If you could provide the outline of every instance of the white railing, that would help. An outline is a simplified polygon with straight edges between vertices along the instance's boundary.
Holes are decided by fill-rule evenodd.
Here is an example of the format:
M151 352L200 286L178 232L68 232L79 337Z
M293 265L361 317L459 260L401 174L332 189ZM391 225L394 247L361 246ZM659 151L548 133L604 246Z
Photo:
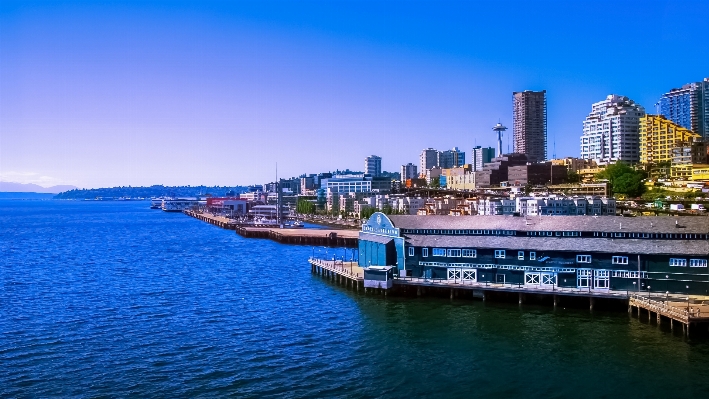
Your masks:
M699 309L692 309L690 303L686 304L688 309L685 309L668 305L667 302L656 300L636 294L631 296L631 305L643 308L653 312L661 314L686 322L691 318L698 318L702 317L701 313Z
M353 279L362 279L363 275L360 273L354 271L354 268L360 266L355 262L346 262L342 260L328 260L317 258L310 257L309 261L310 263L336 273Z
M599 290L579 288L561 287L554 285L537 285L505 283L481 282L477 281L458 279L440 279L413 277L400 277L395 276L395 281L409 282L455 288L461 286L475 288L494 288L520 292L561 293L608 296L615 296L625 298L629 296L628 291Z

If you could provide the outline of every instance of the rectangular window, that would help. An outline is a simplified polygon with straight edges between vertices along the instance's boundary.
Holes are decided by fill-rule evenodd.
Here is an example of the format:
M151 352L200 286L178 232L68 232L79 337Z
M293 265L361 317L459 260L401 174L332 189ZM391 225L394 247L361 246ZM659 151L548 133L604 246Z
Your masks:
M428 248L422 248L422 257L428 257Z
M591 257L590 255L577 255L576 260L577 263L591 263L592 258Z
M447 256L450 257L460 257L461 255L461 250L459 249L448 249L447 252Z
M612 264L616 264L627 265L628 263L628 257L622 256L613 256L612 259Z
M529 255L529 259L532 260L536 260L536 252L530 252Z
M518 251L518 260L524 260L524 251Z
M409 252L409 256L414 256L414 247L409 247L408 252Z
M476 256L476 250L474 249L463 249L462 252L462 256L465 257L475 258Z
M707 267L707 263L708 264L706 259L690 259L690 263L689 266L692 267Z
M495 250L495 258L504 259L506 256L506 254L505 250Z
M442 248L433 248L432 253L433 256L446 256L446 249Z
M687 261L686 259L676 258L670 258L669 265L670 266L682 267L686 267L687 265Z

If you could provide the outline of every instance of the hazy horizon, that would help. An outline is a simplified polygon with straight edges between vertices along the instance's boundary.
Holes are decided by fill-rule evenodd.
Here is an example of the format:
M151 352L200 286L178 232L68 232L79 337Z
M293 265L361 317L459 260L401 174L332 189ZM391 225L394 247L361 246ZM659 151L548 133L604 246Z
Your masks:
M251 185L274 180L277 161L279 178L339 169L361 170L366 155L381 155L383 169L396 172L401 164L416 163L422 148L448 149L458 145L469 156L473 145L495 146L492 126L500 120L512 132L512 91L547 90L549 157L578 156L582 122L593 104L613 93L628 96L652 113L659 96L670 89L709 77L709 30L699 22L709 11L709 1L545 2L145 2L110 3L2 1L0 11L0 181L45 185L73 185L82 188L163 185Z

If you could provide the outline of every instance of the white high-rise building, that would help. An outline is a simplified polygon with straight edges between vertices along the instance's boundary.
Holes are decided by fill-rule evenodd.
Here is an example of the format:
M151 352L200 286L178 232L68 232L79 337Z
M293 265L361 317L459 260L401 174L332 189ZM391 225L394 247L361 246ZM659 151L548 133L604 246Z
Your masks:
M439 166L439 151L432 148L422 150L420 157L420 164L419 173L424 174L428 170L434 167Z
M381 174L381 157L374 155L365 158L365 163L364 165L365 169L364 173L372 176L373 177L379 177Z
M407 163L409 164L403 165L401 167L401 181L404 182L409 179L414 179L418 178L417 167L417 166L412 163Z
M628 163L636 163L640 161L639 140L639 128L640 118L645 115L645 109L627 97L616 95L610 95L604 100L593 104L591 113L587 116L583 123L583 134L580 139L581 159L593 160L599 164L607 164L622 161Z

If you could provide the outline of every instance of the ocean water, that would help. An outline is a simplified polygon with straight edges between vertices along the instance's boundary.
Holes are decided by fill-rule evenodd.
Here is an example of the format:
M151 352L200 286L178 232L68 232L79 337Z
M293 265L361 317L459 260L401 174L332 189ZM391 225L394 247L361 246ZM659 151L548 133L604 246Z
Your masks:
M478 301L364 296L311 275L307 259L313 252L311 247L285 246L268 240L248 239L188 217L149 209L147 202L4 201L0 201L0 397L240 397L445 398L466 397L580 397L709 398L709 342L688 340L623 313L590 312L585 310L486 303Z

